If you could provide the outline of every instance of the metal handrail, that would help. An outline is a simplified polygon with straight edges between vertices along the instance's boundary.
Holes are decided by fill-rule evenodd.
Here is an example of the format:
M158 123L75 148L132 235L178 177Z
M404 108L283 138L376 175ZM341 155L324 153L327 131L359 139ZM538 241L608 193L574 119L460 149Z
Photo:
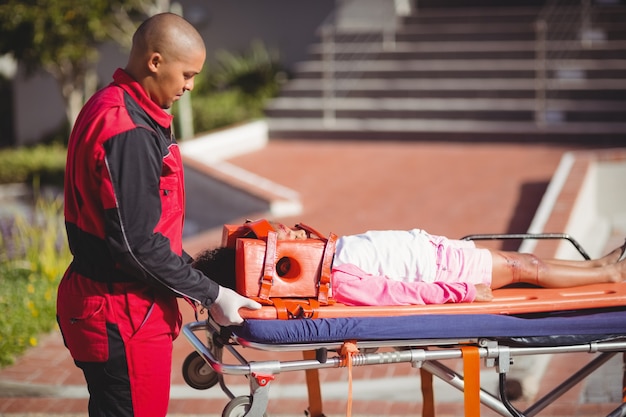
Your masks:
M362 76L366 63L365 54L382 50L393 50L395 46L395 26L397 17L395 13L387 19L380 19L368 25L368 29L358 28L344 28L338 20L338 10L334 10L320 26L320 30L322 45L322 82L323 120L326 127L334 126L336 119L336 99L347 95ZM356 46L347 52L337 49L336 37L338 33L349 34L354 37L351 42ZM381 8L380 16L384 15L383 8L388 7L388 3L381 1L367 3ZM342 1L343 7L358 3L358 0ZM342 63L340 76L337 70L337 61ZM339 79L343 81L341 93L339 93L338 84Z
M562 62L579 58L581 50L593 46L590 37L592 11L591 0L580 0L580 4L574 5L566 0L549 0L539 14L535 22L535 121L538 126L545 126L549 121L549 99L557 97L558 91L554 86L553 79L554 75L552 71L557 67L556 62ZM577 38L572 39L570 34L577 33Z

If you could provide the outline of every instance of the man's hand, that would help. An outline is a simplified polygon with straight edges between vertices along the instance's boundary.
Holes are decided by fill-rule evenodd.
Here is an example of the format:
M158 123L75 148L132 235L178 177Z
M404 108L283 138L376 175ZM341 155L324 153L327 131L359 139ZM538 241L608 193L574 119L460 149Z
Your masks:
M483 302L492 301L493 299L493 294L491 289L488 285L484 284L477 284L475 285L476 289L476 296L474 300L474 301L479 302Z
M254 310L259 310L262 306L258 302L242 296L238 294L234 291L225 287L220 287L218 295L214 303L209 307L209 311L215 322L222 326L239 325L243 323L243 319L239 313L239 308L246 308Z

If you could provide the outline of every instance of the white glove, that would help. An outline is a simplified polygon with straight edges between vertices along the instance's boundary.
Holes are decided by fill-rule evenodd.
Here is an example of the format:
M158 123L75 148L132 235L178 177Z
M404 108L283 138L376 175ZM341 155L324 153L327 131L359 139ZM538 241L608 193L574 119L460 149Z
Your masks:
M253 300L242 296L230 289L220 286L218 295L214 302L209 308L209 310L215 322L222 326L239 325L243 323L243 319L239 313L239 308L246 308L254 310L258 310L262 307L261 304Z

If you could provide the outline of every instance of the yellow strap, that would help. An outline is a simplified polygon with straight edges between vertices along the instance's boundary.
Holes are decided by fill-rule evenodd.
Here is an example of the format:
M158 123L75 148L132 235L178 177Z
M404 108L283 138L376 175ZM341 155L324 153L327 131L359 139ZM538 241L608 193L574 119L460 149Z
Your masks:
M464 395L465 417L480 417L480 359L478 347L472 346L461 346L464 368Z

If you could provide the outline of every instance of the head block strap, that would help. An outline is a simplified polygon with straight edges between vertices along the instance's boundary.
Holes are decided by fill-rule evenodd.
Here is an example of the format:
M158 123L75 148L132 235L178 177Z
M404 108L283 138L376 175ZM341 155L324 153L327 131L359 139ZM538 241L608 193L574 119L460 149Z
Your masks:
M276 271L275 267L276 261L277 232L270 231L267 236L263 278L261 280L259 292L259 298L262 300L269 300L272 287Z
M322 258L320 277L318 287L318 299L321 305L329 305L329 293L331 285L331 275L332 263L334 256L337 236L331 232L325 246Z
M260 220L252 221L248 220L242 225L225 224L223 229L222 238L222 246L231 248L235 248L235 243L238 238L255 238L263 240L267 239L268 233L275 230L267 219L262 219Z

